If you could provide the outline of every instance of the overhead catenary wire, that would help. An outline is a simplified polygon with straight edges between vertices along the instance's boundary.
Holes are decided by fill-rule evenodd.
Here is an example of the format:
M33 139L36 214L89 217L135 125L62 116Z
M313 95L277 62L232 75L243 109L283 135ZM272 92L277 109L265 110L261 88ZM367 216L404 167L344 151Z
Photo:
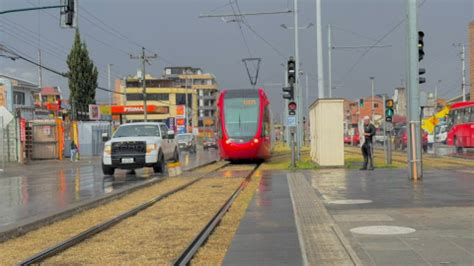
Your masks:
M61 62L65 62L62 56L68 57L68 52L61 46L59 46L50 40L43 37L42 40L48 42L48 46L37 47L32 44L34 42L22 40L21 41L34 48L40 49L51 55L56 59ZM23 38L30 38L33 40L36 38L32 36L37 34L25 27L12 21L4 23L18 31L21 32ZM122 79L121 78L126 75L116 71L111 71L114 78ZM16 39L20 39L20 35L15 35L15 33L9 32L5 32L10 35ZM106 66L101 64L96 64L99 68L105 72ZM49 48L49 46L54 46L54 50ZM100 76L101 79L107 79L103 76ZM55 17L53 15L49 14L50 16ZM6 21L1 21L4 22Z
M106 33L108 33L118 39L124 40L132 45L141 48L145 46L137 42L123 34L112 26L108 24L83 7L80 7L81 10L93 19L100 23L101 24L105 27L99 26L95 23L89 18L86 17L88 16L83 17L84 19L93 25L98 27L100 29ZM145 48L145 50L151 53L157 54L160 59L165 62L169 64L174 64L172 61L161 55L151 49L147 48ZM120 51L124 52L128 57L129 53L123 50Z
M24 55L18 50L12 47L5 47L9 50L10 50L14 52L10 54L14 55L10 58L15 59L17 59L15 57L19 58L48 71L52 73L60 76L64 78L68 78L68 74L55 69L51 67L48 67L43 64L40 64L33 59L29 56ZM100 86L98 86L95 88L104 91L111 92L117 94L125 95L125 93L123 93L112 90L107 89Z
M248 21L245 16L242 16L242 20L245 26L251 31L259 38L267 44L272 49L278 54L284 58L286 59L286 56L281 52L274 46L262 36L252 27ZM242 14L240 10L240 6L239 5L238 0L235 0L235 3L239 11L239 14Z
M241 22L242 21L238 19L233 5L233 0L229 0L229 3L231 7L233 13L239 28L243 41L246 47L247 51L249 55L249 57L252 57L252 54L248 43L246 39L242 28ZM239 15L241 14L240 9L238 6L237 1L235 1L236 5L238 9Z
M350 74L362 60L371 50L373 48L376 46L386 38L392 34L395 30L407 20L407 19L406 15L402 20L397 23L387 32L378 39L361 54L355 62L343 76L341 82L343 83L347 77L349 77ZM423 6L424 4L427 0L423 0L423 2L419 4L419 7Z

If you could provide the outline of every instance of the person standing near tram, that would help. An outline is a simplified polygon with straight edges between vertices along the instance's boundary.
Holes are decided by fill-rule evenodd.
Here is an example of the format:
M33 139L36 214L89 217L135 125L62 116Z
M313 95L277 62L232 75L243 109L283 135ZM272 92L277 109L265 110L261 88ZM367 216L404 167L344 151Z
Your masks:
M373 153L373 139L376 133L376 130L374 125L370 122L370 118L366 115L363 120L364 120L363 131L364 129L364 142L361 148L362 154L364 158L364 162L363 167L359 170L374 170Z

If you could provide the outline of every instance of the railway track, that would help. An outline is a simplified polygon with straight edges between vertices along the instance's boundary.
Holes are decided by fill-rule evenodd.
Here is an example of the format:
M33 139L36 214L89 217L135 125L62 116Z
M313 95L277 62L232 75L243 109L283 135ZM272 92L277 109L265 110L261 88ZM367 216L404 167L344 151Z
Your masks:
M114 230L113 226L126 221L128 219L141 213L147 213L144 211L166 199L171 199L178 196L182 191L184 193L196 186L210 175L204 174L180 186L167 192L157 196L152 199L108 220L95 225L84 231L71 237L66 240L51 246L20 262L19 265L29 265L41 263L54 258L68 252L68 249L82 245L86 245L90 242L83 243L84 241L92 239L97 236L101 236L106 229ZM180 254L176 260L178 266L184 262L188 262L212 232L240 192L246 185L253 172L258 168L258 165L253 165L250 171L245 172L245 177L237 188L215 214L212 218L202 229L199 233L187 246ZM223 170L227 168L232 169L227 163L218 169Z
M248 175L222 206L215 214L209 222L202 229L194 238L189 244L180 254L173 263L173 265L178 266L184 266L189 264L196 253L201 248L217 226L226 213L230 208L240 193L247 185L253 173L257 170L258 166L256 166Z

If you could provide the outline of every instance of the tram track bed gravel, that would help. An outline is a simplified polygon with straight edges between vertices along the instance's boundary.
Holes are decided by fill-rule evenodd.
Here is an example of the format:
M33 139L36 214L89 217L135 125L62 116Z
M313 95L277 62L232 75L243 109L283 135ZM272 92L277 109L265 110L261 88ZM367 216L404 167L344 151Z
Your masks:
M129 263L143 265L169 265L175 258L189 243L241 183L241 178L214 177L201 180L189 187L166 198L134 216L125 220L104 232L93 237L45 261L44 265L115 265Z
M0 260L2 265L14 265L20 261L42 250L67 239L95 225L118 215L161 194L165 193L181 186L193 180L198 176L195 172L192 172L180 177L167 178L158 183L136 191L116 200L92 209L76 214L71 217L43 227L16 238L0 243ZM226 164L221 162L198 169L201 173L200 175L206 174L211 175Z

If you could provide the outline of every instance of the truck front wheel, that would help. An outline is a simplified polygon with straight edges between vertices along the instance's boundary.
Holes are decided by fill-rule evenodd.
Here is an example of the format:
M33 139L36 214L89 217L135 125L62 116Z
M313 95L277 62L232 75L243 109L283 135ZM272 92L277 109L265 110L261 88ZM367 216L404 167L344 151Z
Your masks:
M157 173L164 173L165 169L165 159L162 153L160 152L158 157L158 161L153 167L154 172Z
M110 166L106 165L105 166L102 162L102 170L104 175L108 175L110 176L114 175L115 170L116 169Z

